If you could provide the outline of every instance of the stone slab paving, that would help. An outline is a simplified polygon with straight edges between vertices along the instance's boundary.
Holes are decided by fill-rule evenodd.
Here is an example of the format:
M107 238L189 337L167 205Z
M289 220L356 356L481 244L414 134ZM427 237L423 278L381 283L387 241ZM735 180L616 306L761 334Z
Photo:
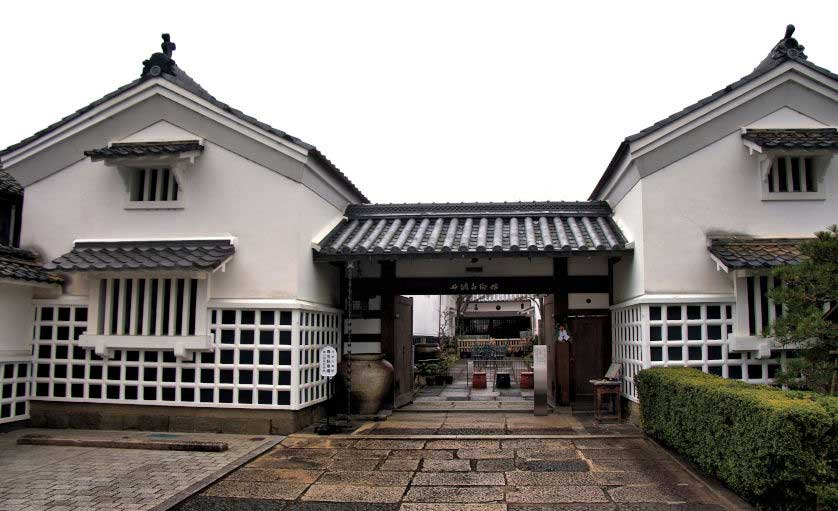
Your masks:
M489 511L604 510L662 510L711 511L748 508L693 474L661 448L635 431L634 435L606 438L583 435L567 438L525 438L504 436L477 438L392 437L380 438L370 435L349 435L338 437L292 435L276 447L180 505L177 511L253 510L316 511L425 511L484 510Z
M166 509L277 443L284 437L207 434L158 434L146 432L22 429L0 435L0 511L18 511L147 510ZM17 438L28 434L40 434L78 439L93 438L104 440L161 440L221 441L228 444L229 450L222 452L197 452L58 446L17 445ZM284 484L274 483L273 491L263 490L272 500L277 495L295 498ZM316 480L312 477L301 484L300 493ZM266 473L253 476L268 479Z

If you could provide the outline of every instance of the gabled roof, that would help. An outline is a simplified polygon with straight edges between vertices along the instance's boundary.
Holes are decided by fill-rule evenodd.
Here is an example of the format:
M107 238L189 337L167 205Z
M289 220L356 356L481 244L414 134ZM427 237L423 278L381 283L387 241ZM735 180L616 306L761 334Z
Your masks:
M742 138L751 142L765 149L793 149L816 150L838 150L838 128L816 128L814 129L748 129L742 134Z
M726 270L748 269L753 270L766 269L789 264L797 264L803 260L803 256L799 249L799 243L812 238L753 238L731 237L712 237L708 249L718 262L724 266Z
M683 118L709 104L763 76L787 62L795 62L834 80L838 80L838 75L807 60L808 58L804 53L804 47L793 38L794 26L788 25L784 36L752 72L708 96L634 134L628 136L621 143L589 197L593 201L618 169L623 158L628 154L631 142L638 140Z
M5 245L0 245L0 279L4 279L41 284L59 284L63 281L60 276L54 274L48 271L41 266L38 260L38 256L33 252Z
M337 179L368 203L367 199L354 183L314 146L281 130L275 128L217 99L201 86L184 71L177 66L171 56L171 49L167 53L155 53L150 59L145 61L142 75L137 79L111 92L19 142L8 147L0 152L1 157L27 145L78 118L106 102L152 79L161 78L201 98L214 106L259 129L301 147Z
M4 171L0 170L0 195L5 196L13 196L17 197L22 196L23 193L22 188L18 182L11 175Z
M346 218L321 241L316 256L320 259L338 259L363 255L391 257L405 255L447 256L453 253L468 254L488 253L494 255L561 255L573 252L612 251L626 251L625 238L611 218L611 209L606 202L523 202L519 203L392 204L350 205L345 212Z
M174 270L185 271L198 270L209 271L214 270L223 264L235 254L235 247L231 239L212 239L128 241L77 241L74 245L73 250L44 265L48 269L66 271L121 271L144 270L170 271Z
M149 156L157 156L174 155L186 152L199 152L203 151L203 145L197 140L190 140L188 141L152 142L114 143L107 147L84 151L84 154L94 160L127 158L131 158Z

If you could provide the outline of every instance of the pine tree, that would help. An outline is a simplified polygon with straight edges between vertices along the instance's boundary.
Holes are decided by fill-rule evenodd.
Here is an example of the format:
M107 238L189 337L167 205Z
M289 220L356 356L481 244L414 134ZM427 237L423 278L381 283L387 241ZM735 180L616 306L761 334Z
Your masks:
M797 357L788 359L785 368L775 377L775 383L835 395L838 388L838 326L834 318L835 310L831 309L838 304L838 226L833 225L828 230L816 233L816 238L801 243L800 251L806 258L799 264L780 267L774 270L774 276L781 279L785 285L773 289L769 295L775 302L783 305L783 313L772 326L772 333L780 344L791 347L796 345Z

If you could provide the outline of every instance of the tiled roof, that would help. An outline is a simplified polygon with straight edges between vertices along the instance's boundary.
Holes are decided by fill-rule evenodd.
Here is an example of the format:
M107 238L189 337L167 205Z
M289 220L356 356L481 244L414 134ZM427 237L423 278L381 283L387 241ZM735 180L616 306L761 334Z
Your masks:
M62 282L62 278L46 270L39 264L37 254L30 251L12 247L5 245L0 245L0 279L7 279L40 283L59 284Z
M764 148L771 149L799 149L816 150L821 149L834 150L838 149L838 128L819 128L817 129L748 129L742 134L742 138Z
M15 180L13 176L4 171L0 170L0 195L12 195L17 196L22 195L23 191L19 183Z
M783 265L800 263L803 257L797 245L808 238L751 238L721 237L710 239L709 251L729 270L738 269L765 269Z
M673 114L628 137L620 144L605 171L588 198L594 200L601 190L614 174L624 156L628 154L630 143L640 139L688 115L759 78L787 62L793 61L834 80L838 80L838 75L807 60L807 56L803 52L803 47L798 45L796 40L790 37L794 30L791 26L787 28L786 36L778 42L772 50L751 73Z
M120 271L143 270L214 270L234 254L235 248L230 239L197 239L193 240L116 241L81 241L75 243L72 251L54 260L45 268L66 271Z
M172 62L169 72L164 72L157 76L144 75L137 79L109 93L27 138L0 151L0 157L18 149L44 136L125 92L132 90L150 79L161 78L182 88L208 102L214 106L249 124L280 138L295 144L308 151L310 156L322 165L337 179L367 202L366 198L353 182L314 146L256 119L215 98L186 73Z
M203 147L198 140L189 140L185 141L157 142L115 143L107 147L85 151L84 154L90 157L94 160L134 157L172 155L186 152L203 151Z
M602 250L606 251L625 250L625 238L612 220L610 207L604 202L534 202L528 203L389 204L350 205L346 210L346 218L320 242L318 258L331 258L365 254L380 255L411 254L445 255L451 253L472 253L489 252L498 254L523 253L559 253Z

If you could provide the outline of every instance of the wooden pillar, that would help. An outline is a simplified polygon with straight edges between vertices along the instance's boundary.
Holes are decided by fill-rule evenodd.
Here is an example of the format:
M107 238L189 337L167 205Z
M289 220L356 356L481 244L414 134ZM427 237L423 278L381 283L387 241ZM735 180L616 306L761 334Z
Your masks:
M555 299L554 315L556 328L561 324L566 324L566 320L569 309L568 294L568 266L566 258L554 258L554 268L553 291ZM557 342L555 346L555 375L557 387L557 399L560 405L568 405L570 401L571 377L570 356L570 345L566 342Z
M380 263L381 271L381 349L390 363L394 363L395 347L395 289L396 265L395 261L383 261Z

